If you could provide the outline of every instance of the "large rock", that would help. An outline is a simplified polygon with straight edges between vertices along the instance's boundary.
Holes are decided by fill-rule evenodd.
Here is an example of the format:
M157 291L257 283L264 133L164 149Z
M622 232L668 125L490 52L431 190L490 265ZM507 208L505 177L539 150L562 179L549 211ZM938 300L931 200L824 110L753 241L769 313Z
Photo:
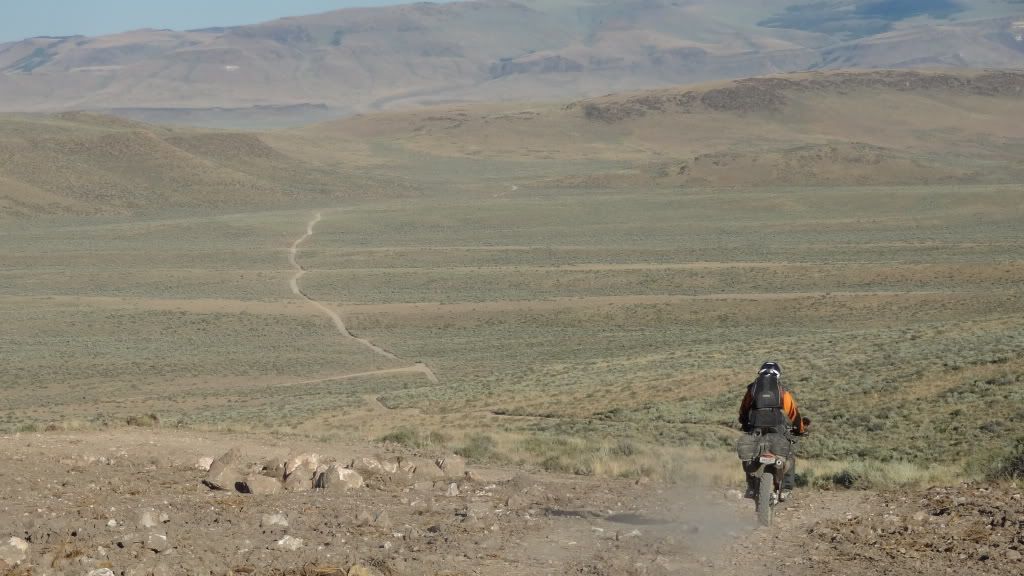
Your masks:
M291 475L300 468L309 468L315 471L321 462L321 455L313 453L305 453L289 458L285 465L284 473L286 478Z
M258 474L251 474L243 480L241 487L241 492L256 495L270 495L279 493L282 489L282 483L275 478L270 477Z
M17 537L10 537L7 541L0 543L0 563L5 563L9 567L15 567L26 559L29 551L29 544L27 541Z
M391 477L398 472L398 464L393 462L384 461L379 459L366 457L362 457L354 460L348 467L358 472L365 478Z
M447 479L460 479L465 475L466 469L466 462L462 457L454 455L450 455L437 460L437 465Z
M230 449L230 450L214 460L214 463L219 463L227 465L238 466L242 464L244 456L241 449L237 447L235 447Z
M283 538L274 543L274 547L281 550L296 551L303 547L304 543L304 540L300 538L296 538L286 534Z
M154 528L160 524L158 513L152 509L146 509L141 512L137 524L137 528L145 529Z
M304 466L293 469L287 476L284 483L284 488L289 491L297 492L306 491L313 489L313 481L316 470L315 467L307 466Z
M363 477L355 470L344 468L336 464L330 466L316 477L315 485L317 489L330 490L340 490L345 491L362 487L364 482Z
M445 475L441 468L432 460L424 458L411 458L402 460L402 465L405 466L408 474L412 483L426 481L437 481L445 479Z
M170 543L166 534L159 532L152 532L146 535L144 546L148 549L158 553L165 551L170 548Z
M261 469L260 475L261 474L268 477L274 478L283 482L286 477L287 462L277 459L272 459L265 462Z
M417 465L411 459L405 458L399 458L397 465L398 469L392 477L402 480L411 481Z
M281 528L287 528L289 525L287 518L282 514L278 513L276 514L263 514L261 518L260 527L265 529L278 527Z
M204 482L208 486L214 489L223 490L234 490L237 483L241 482L244 476L241 470L242 456L240 450L234 448L217 459L211 464L210 469Z

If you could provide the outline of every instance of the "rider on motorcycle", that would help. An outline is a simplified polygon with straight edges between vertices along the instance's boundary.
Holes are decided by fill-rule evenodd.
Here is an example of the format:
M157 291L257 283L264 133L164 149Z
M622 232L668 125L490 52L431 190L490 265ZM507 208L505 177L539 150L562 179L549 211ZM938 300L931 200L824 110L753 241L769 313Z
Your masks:
M790 496L795 480L795 456L792 448L796 441L795 436L804 435L809 420L802 418L792 393L784 388L781 383L781 366L776 362L765 362L758 371L758 376L748 387L740 407L739 420L744 432L749 435L753 435L781 437L788 452L787 459L790 463L782 482L780 499L785 500ZM747 497L753 497L755 486L753 478L747 475Z

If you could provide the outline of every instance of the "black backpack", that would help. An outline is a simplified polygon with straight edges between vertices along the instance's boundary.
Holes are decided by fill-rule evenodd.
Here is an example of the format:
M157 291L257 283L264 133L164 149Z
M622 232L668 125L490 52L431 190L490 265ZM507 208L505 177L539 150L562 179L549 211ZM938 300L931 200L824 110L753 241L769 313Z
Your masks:
M778 373L768 372L759 375L749 388L752 399L751 407L748 415L747 424L749 429L767 432L785 432L790 425L783 410L783 403L785 390L779 381Z

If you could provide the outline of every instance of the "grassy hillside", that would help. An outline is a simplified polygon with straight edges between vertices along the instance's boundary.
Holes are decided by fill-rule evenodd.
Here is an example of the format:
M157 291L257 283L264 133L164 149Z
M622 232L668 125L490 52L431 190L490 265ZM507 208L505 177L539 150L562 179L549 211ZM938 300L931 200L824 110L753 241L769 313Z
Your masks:
M1023 361L1020 156L1021 73L811 73L603 97L566 104L462 106L359 117L297 130L262 133L169 129L91 115L6 118L0 141L0 190L31 218L7 218L0 232L0 349L9 351L0 372L0 431L114 425L154 411L169 425L380 439L458 451L473 458L575 473L685 478L704 473L731 483L739 478L730 450L737 399L760 361L777 358L818 432L802 445L821 484L843 469L876 482L949 482L985 474L1024 432L1019 412ZM339 314L352 334L389 350L389 357L340 332L325 313L291 291L299 265L301 292ZM438 382L408 368L429 365Z
M503 164L506 183L529 186L542 179L541 187L911 184L965 182L1013 182L1022 174L1021 154L1024 132L1009 119L1024 114L1024 74L1016 72L963 72L955 73L880 71L823 73L769 77L707 85L604 96L563 105L465 106L359 117L271 135L271 141L285 148L318 140L388 159L387 170L416 174L427 171L421 162L447 160L456 165ZM452 170L455 179L463 170Z
M295 156L288 156L267 145L259 134L169 129L106 116L68 112L57 116L0 116L0 216L44 214L106 214L166 210L237 209L241 207L303 205L335 198L363 195L371 182L350 172L341 162L328 166L314 166ZM383 176L373 182L373 188L401 194Z
M407 361L426 361L438 375L438 385L410 373L332 380L332 376L399 366L337 335L326 318L289 294L286 248L305 231L310 212L296 211L227 216L40 223L6 229L0 281L0 345L12 351L0 372L0 426L9 430L118 423L133 415L157 412L166 423L192 427L390 438L411 444L442 443L480 460L522 462L554 471L677 477L696 459L711 458L713 473L735 479L729 453L738 398L759 362L776 357L818 432L802 448L817 470L902 470L900 482L980 474L1024 429L1020 426L1021 326L1020 193L1016 186L961 186L742 188L727 190L523 190L498 197L451 192L400 201L350 201L325 213L301 255L303 291L341 313L354 332L385 346ZM938 450L954 464L927 472Z
M471 195L500 194L523 188L562 190L589 188L849 185L992 184L1015 182L1024 174L1024 130L1006 119L1024 115L1024 74L1016 72L925 72L881 71L790 75L607 96L564 104L474 105L368 115L296 129L261 133L159 127L105 116L78 113L53 116L0 116L0 213L5 215L127 213L320 205L338 199L408 197L453 188Z
M0 347L11 352L0 370L0 429L113 425L137 414L158 412L166 423L204 428L263 429L319 436L349 435L459 451L475 459L514 462L582 474L680 478L698 473L736 481L730 448L737 397L760 361L777 358L819 432L803 446L811 476L826 485L842 469L868 483L948 482L981 475L1020 436L1022 301L1020 158L1020 73L817 73L609 96L556 105L458 107L361 117L296 130L262 133L170 129L88 115L5 118L0 176L10 206L37 217L6 219L0 263ZM314 208L323 216L296 254L302 292L338 313L352 333L387 349L389 358L337 330L325 313L291 292L289 248L308 231ZM437 383L409 367L429 365Z

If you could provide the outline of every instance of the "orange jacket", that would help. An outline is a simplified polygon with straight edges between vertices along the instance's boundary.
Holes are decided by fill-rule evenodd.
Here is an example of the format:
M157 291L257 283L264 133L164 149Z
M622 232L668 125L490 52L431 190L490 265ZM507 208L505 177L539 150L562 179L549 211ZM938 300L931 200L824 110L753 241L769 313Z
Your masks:
M790 391L784 389L783 394L783 412L797 434L802 434L805 432L805 427L794 397ZM740 406L739 417L740 423L746 425L753 400L750 387L749 386Z

